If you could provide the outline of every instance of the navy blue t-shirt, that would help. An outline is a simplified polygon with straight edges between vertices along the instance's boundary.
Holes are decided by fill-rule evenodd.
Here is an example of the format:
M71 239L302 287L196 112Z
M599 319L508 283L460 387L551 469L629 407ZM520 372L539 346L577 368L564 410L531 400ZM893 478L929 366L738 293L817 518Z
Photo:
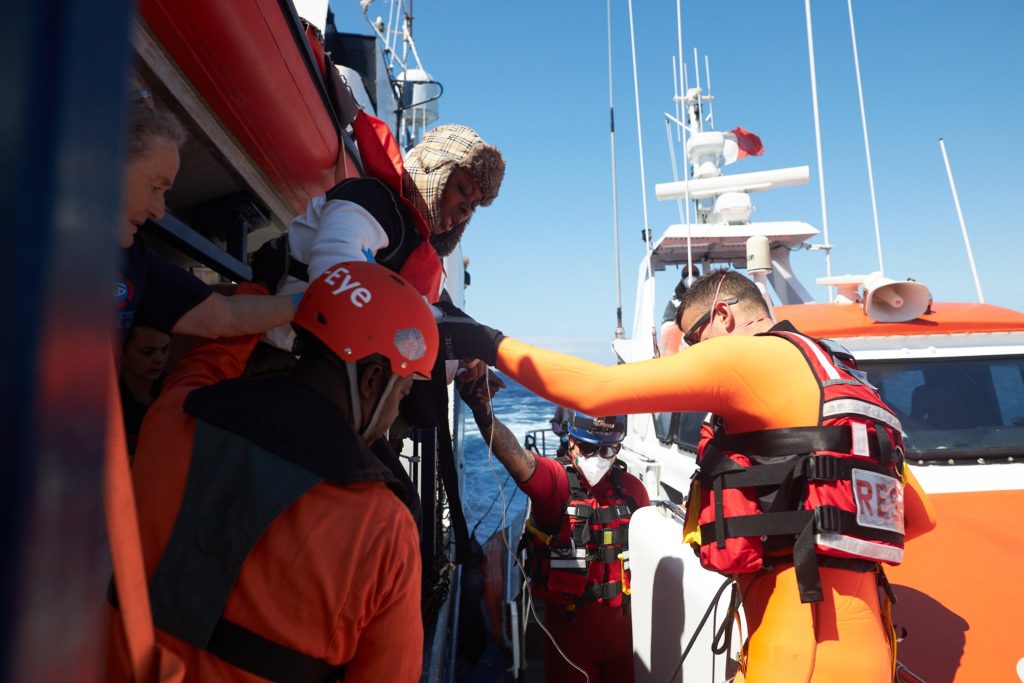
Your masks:
M184 269L170 262L146 246L140 236L136 235L131 247L124 249L121 270L114 283L114 296L117 315L117 326L123 342L132 326L137 322L169 334L174 326L184 314L199 304L212 294L211 288Z

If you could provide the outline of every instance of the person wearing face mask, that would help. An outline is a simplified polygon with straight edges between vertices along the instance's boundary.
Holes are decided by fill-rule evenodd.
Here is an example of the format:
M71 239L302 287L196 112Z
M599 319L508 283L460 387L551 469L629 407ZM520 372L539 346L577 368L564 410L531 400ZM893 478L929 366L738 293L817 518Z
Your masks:
M381 266L360 262L332 265L306 290L293 321L304 349L291 375L237 380L258 338L254 335L196 344L169 375L142 428L132 473L138 504L138 520L158 642L184 660L187 681L332 680L410 683L419 680L422 661L418 495L398 459L382 438L414 380L429 376L438 350L437 327L428 306L410 284ZM132 675L117 615L106 680L125 681ZM242 293L265 294L257 285L245 284Z
M460 392L471 409L482 437L531 501L532 515L522 542L527 546L532 597L544 601L544 624L567 658L587 673L590 683L630 682L634 680L631 621L629 602L628 524L633 511L651 503L645 487L616 460L626 428L626 416L594 417L566 409L564 417L569 440L565 455L553 459L540 457L521 446L511 431L493 415L486 389L487 377L482 377L473 384L461 385ZM585 680L582 674L565 660L548 638L544 641L545 681L573 682Z

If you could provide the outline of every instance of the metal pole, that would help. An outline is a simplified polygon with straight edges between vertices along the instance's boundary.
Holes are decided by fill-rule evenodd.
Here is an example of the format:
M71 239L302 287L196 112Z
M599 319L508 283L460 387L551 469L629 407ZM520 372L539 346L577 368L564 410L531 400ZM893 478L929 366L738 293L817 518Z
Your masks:
M957 214L961 229L978 297L979 303L984 303L983 295L965 223L946 149L942 138L939 138L939 144L943 157Z
M870 196L875 232L876 246L880 272L884 272L883 254L881 245L879 224L870 150L862 85L856 36L852 6L852 0L848 0L848 9L856 78L859 99L868 175Z
M831 245L829 233L825 191L825 186L820 127L820 121L816 80L810 0L805 0L805 10L812 95L813 114L815 131L820 197L826 266L826 276L831 278L831 259L830 255ZM829 301L833 299L833 288L829 286Z
M634 88L640 168L642 196L644 235L648 267L648 278L652 275L650 264L650 259L652 248L652 241L649 227L647 203L645 174L641 120L636 59L633 11L633 2L629 0L629 16Z
M607 0L608 63L609 83L610 131L613 219L615 262L616 286L616 318L615 339L621 339L625 337L622 321L621 282L621 270L619 246L619 233L617 195L614 112L612 57L611 10L611 0Z

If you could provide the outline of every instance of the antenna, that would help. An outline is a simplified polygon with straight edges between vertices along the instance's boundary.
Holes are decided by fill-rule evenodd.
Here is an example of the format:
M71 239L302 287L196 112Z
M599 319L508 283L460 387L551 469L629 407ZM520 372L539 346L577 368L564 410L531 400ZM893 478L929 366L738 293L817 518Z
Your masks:
M707 96L709 104L709 111L708 118L712 131L715 128L713 112L713 102L714 100L712 95L709 62L709 60L707 53L705 56L705 69L708 92Z
M680 111L681 99L679 93L679 85L677 61L675 56L672 57L674 95L673 100L675 107L676 120L678 120L680 116ZM677 141L681 140L681 132L677 130Z
M874 224L877 254L878 255L879 271L884 273L883 255L880 237L880 231L870 149L860 69L852 6L852 0L848 0L848 9L856 78L859 99L868 175L871 204Z
M677 32L677 48L678 50L677 59L679 67L679 73L673 76L678 80L679 93L680 97L677 101L676 117L681 120L685 120L685 101L686 92L685 85L686 75L685 71L686 67L683 58L683 41L681 17L681 0L676 0ZM680 141L684 140L685 134L680 131L679 138Z
M701 86L700 81L699 70L700 60L699 62L698 51L696 47L693 49L694 57L695 83L696 88L700 90Z
M647 271L647 280L653 280L653 272L651 264L652 248L652 239L649 226L642 135L642 131L636 58L633 4L632 0L628 0L630 32L636 116L642 195L643 219L643 234L645 243ZM655 358L659 355L656 328L652 325L651 331Z
M829 233L825 192L825 186L820 127L820 121L816 80L810 0L805 0L805 10L812 94L813 114L815 131L819 185L825 255L826 261L826 276L831 278L831 260L830 256L831 244L829 238ZM831 285L829 291L829 301L833 298Z
M684 99L682 103L683 107L681 138L683 154L683 162L684 180L689 181L689 160L686 152L687 130L685 123L686 68L683 59L683 40L681 24L681 0L676 0L677 28L677 38L678 58L680 66L680 87ZM693 271L692 256L692 231L690 221L690 197L688 189L684 194L685 213L684 217L686 228L687 265L686 277L688 286ZM676 165L673 152L672 164L674 181L679 179L676 170Z
M611 13L611 0L607 0L608 59L610 122L610 140L611 162L613 218L616 284L616 318L615 339L621 339L625 337L622 321L621 282L621 270L619 250L619 235L616 170L614 110L613 87Z
M638 83L633 12L633 2L628 0L630 24L630 33L632 57L634 92L635 99L636 119L641 179L643 215L643 231L648 260L648 276L650 276L651 233L649 227L646 188L644 156Z
M943 157L948 177L956 211L961 228L964 241L978 297L979 303L984 303L982 291L964 219L948 157L943 139L939 138L939 144Z

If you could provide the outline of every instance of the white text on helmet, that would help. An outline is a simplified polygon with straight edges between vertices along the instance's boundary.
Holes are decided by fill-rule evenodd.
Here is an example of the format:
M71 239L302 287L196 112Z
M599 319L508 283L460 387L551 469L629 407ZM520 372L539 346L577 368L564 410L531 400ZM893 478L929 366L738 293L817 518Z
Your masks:
M344 267L338 267L324 278L324 283L331 286L338 285L337 288L331 291L331 295L337 295L351 290L350 298L354 307L361 308L372 299L372 293L366 288L362 286L360 282L353 279L348 269ZM342 274L345 274L342 280Z

